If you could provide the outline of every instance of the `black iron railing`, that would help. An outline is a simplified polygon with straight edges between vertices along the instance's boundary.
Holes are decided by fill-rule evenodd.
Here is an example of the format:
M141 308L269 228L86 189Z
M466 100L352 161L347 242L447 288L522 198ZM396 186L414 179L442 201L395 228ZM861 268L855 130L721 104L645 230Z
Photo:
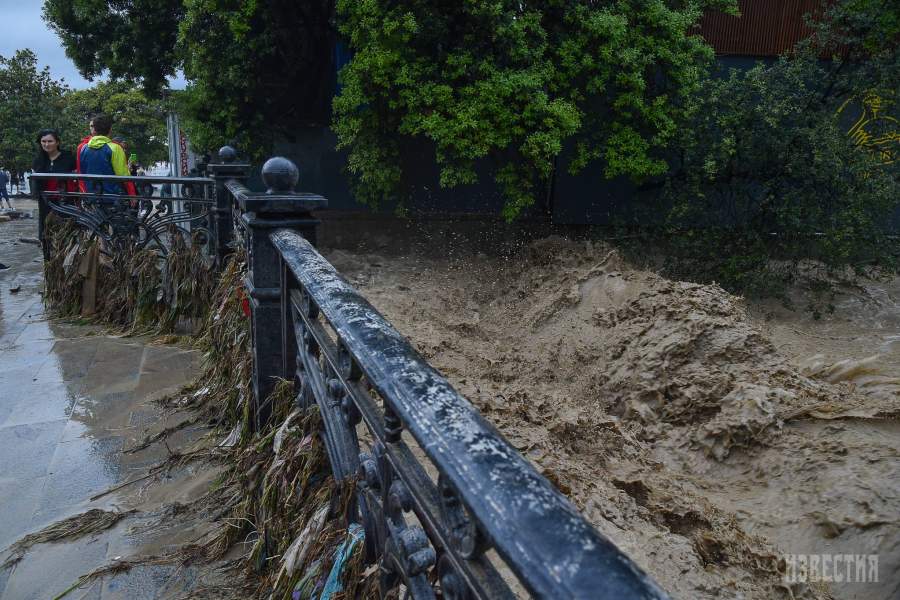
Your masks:
M163 257L168 253L167 234L176 228L207 248L210 255L218 252L214 233L217 229L216 199L214 193L214 180L194 177L160 177L33 173L30 179L32 193L39 204L39 237L44 240L44 225L48 214L55 213L64 218L73 220L92 235L103 241L106 251L115 252L130 247L138 249L151 248L157 250ZM227 230L230 237L230 222L219 227ZM49 189L49 182L56 182L54 189Z
M250 299L253 364L252 426L259 432L268 424L272 407L265 405L279 377L295 380L299 407L318 406L332 475L338 480L357 479L357 493L345 516L365 530L366 562L379 565L381 597L390 597L402 588L407 597L426 599L438 597L457 600L514 598L524 594L547 599L579 598L605 600L662 599L668 596L621 551L595 529L489 422L413 349L409 342L315 250L317 221L313 212L328 205L322 196L293 192L298 180L297 166L283 158L270 159L261 169L267 192L252 192L245 186L250 166L237 162L233 148L220 150L220 162L208 165L209 179L124 178L139 185L163 183L198 186L180 209L154 196L55 191L39 194L42 205L117 243L148 244L157 239L158 223L194 225L207 228L215 254L225 256L236 234L247 248L249 265L245 286ZM35 174L34 183L60 176ZM96 178L81 176L69 178L90 182Z
M445 598L515 598L488 551L494 550L528 592L537 597L614 599L661 598L665 595L621 552L582 518L575 508L510 445L434 368L427 364L396 329L335 271L302 235L281 228L270 237L282 260L282 317L294 334L283 336L285 358L296 348L296 377L300 384L299 402L318 405L324 426L323 432L333 474L338 479L361 476L354 517L364 526L368 561L380 561L384 590L404 586L416 598L434 598L432 568Z
M524 592L538 598L618 600L667 598L666 594L623 553L593 527L491 424L412 348L408 341L315 250L317 221L312 212L328 204L321 196L292 192L298 177L296 166L284 159L271 159L261 172L269 191L253 194L236 178L223 184L241 210L240 223L248 247L249 271L246 283L252 306L254 421L257 428L265 426L272 409L264 403L278 377L296 380L300 407L318 406L331 469L336 480L358 477L357 495L346 518L364 526L367 563L380 565L382 598L402 588L412 599L433 598L471 599L514 598Z

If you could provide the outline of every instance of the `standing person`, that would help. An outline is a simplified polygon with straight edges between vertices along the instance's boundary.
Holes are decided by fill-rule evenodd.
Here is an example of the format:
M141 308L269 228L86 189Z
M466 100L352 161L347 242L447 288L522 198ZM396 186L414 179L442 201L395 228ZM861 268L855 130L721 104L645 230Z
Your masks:
M59 131L52 129L44 129L39 132L37 140L40 148L32 163L32 171L39 173L74 173L76 167L74 154L70 151L61 148ZM44 192L58 191L59 187L59 180L46 180L39 191ZM70 181L66 183L68 191L74 191L74 183Z
M9 178L4 170L0 167L0 208L2 208L2 199L5 198L10 209L12 209L11 203L6 187L9 181Z
M100 114L91 119L90 124L91 137L82 143L78 148L77 159L79 173L84 174L130 176L126 154L121 146L109 138L113 123L112 118L104 114ZM105 194L122 194L122 186L117 183L105 182L101 184L95 182L89 185L92 191L101 191ZM126 194L134 196L136 191L133 183L127 181L124 185Z
M8 174L10 179L10 193L12 193L12 188L15 187L15 194L21 194L20 183L21 179L19 175L17 170L14 169Z
M56 173L63 174L75 172L75 158L71 151L62 149L60 145L60 133L54 129L43 129L38 133L37 140L39 149L32 163L32 173ZM32 191L37 193L39 207L38 216L39 220L38 227L39 237L44 248L45 258L47 255L47 248L44 242L44 228L48 209L44 192L52 192L60 190L60 180L46 180L42 182L31 181ZM76 191L75 181L70 180L64 183L67 191Z

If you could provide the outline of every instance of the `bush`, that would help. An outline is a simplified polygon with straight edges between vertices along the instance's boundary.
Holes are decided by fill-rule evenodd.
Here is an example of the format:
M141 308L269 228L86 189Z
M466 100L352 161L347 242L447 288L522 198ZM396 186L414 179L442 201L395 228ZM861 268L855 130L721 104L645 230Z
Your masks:
M717 281L734 291L763 295L779 293L797 272L791 265L803 259L815 259L831 269L872 265L895 266L895 253L889 240L890 222L900 200L896 132L878 130L890 120L872 118L897 100L898 61L896 45L898 22L884 19L876 2L853 0L835 3L817 27L816 34L770 66L760 65L746 72L704 82L678 138L679 164L667 179L663 196L668 210L667 229L669 268L679 275ZM856 105L863 113L864 133L849 134L843 112Z

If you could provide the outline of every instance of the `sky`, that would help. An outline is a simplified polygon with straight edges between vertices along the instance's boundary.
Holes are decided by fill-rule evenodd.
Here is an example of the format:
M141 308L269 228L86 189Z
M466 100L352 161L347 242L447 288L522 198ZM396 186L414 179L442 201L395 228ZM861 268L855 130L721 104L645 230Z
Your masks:
M64 79L69 86L76 89L82 89L93 85L79 74L73 62L67 57L59 39L41 19L43 0L0 0L0 56L9 57L18 49L29 48L37 55L39 68L49 66L53 79ZM186 84L181 77L172 82L172 88L181 89Z

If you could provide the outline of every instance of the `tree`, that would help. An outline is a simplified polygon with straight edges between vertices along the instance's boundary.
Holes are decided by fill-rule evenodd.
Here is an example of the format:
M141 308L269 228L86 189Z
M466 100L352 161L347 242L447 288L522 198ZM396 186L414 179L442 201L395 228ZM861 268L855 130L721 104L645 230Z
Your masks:
M333 45L333 0L269 0L262 2L255 0L44 0L44 18L62 39L67 52L84 76L93 77L107 71L111 79L140 82L150 96L157 96L167 78L182 68L189 83L187 90L176 95L179 111L195 145L201 150L212 150L230 141L257 158L270 151L273 139L290 139L295 129L308 124L327 124L333 87L332 58Z
M52 78L48 68L38 70L36 56L30 49L18 50L11 58L0 56L0 165L20 173L29 170L37 149L35 140L38 131L44 128L60 127L64 94L69 90L65 84Z
M334 33L332 24L333 2L329 0L271 0L264 2L241 0L191 0L185 2L185 16L179 27L179 51L189 85L185 93L179 95L180 109L194 145L206 150L213 150L227 143L234 143L242 150L258 158L269 152L275 139L291 140L299 126L327 124L333 87L332 60Z
M269 150L274 139L290 140L298 127L327 124L331 117L335 21L355 54L343 73L343 93L335 100L333 125L343 147L347 147L359 197L372 203L402 195L402 137L415 137L434 142L443 186L474 182L476 162L487 160L509 200L505 214L511 218L542 194L565 144L577 150L567 167L575 170L600 157L610 178L624 173L639 179L659 175L668 168L663 156L690 92L696 88L712 51L689 31L707 7L733 8L733 0L622 0L607 3L543 0L532 3L491 0L451 3L428 0L394 3L384 0L340 1L337 16L334 1L167 0L157 9L146 0L45 0L45 18L53 25L85 76L108 70L113 78L124 77L152 84L182 67L190 86L179 98L179 110L195 144L206 151L231 140L257 156ZM138 61L129 61L129 49L145 37L155 40ZM150 10L155 16L135 18Z
M100 83L89 89L71 90L61 81L53 80L47 67L38 71L36 55L30 50L18 50L12 58L0 57L0 165L21 172L28 171L39 148L35 138L40 129L51 128L59 130L63 147L73 149L88 131L88 122L91 116L103 112L111 115L116 120L114 135L126 141L131 152L137 153L141 161L150 163L167 158L166 110L162 101L148 99L142 91L126 83Z
M167 78L173 76L180 64L176 51L178 24L184 17L184 0L117 0L113 1L75 0L44 0L43 18L59 36L67 53L85 78L92 79L107 72L111 79L126 79L143 83L147 89L154 90L164 86Z
M668 207L669 265L678 275L717 281L736 291L753 294L778 294L797 274L796 261L814 257L830 268L878 263L892 265L895 253L887 237L890 219L899 203L900 131L897 120L886 112L891 105L900 108L900 59L897 42L900 37L900 13L881 0L838 0L814 24L814 35L770 66L760 65L748 71L706 81L694 100L676 144L682 164L669 175L663 200ZM862 113L847 123L840 118L852 104Z
M150 164L168 159L166 116L168 111L163 100L151 99L141 90L125 82L101 82L88 89L70 91L64 96L62 118L64 122L63 135L67 144L75 145L82 135L87 135L89 118L100 113L108 114L114 118L113 137L123 139L130 153L135 153L143 164Z
M689 33L707 8L734 9L732 1L623 0L605 3L587 2L480 0L451 3L434 0L415 0L399 3L376 0L337 0L340 28L355 54L340 76L344 91L335 100L335 127L341 146L349 149L349 169L355 176L357 197L375 204L384 198L404 199L402 148L410 137L433 141L442 187L475 182L477 163L490 164L493 177L506 194L505 216L512 218L542 195L565 145L575 146L574 156L565 167L575 172L596 159L602 159L607 176L627 175L639 180L664 174L668 167L664 156L692 94L697 90L713 52L700 38Z

